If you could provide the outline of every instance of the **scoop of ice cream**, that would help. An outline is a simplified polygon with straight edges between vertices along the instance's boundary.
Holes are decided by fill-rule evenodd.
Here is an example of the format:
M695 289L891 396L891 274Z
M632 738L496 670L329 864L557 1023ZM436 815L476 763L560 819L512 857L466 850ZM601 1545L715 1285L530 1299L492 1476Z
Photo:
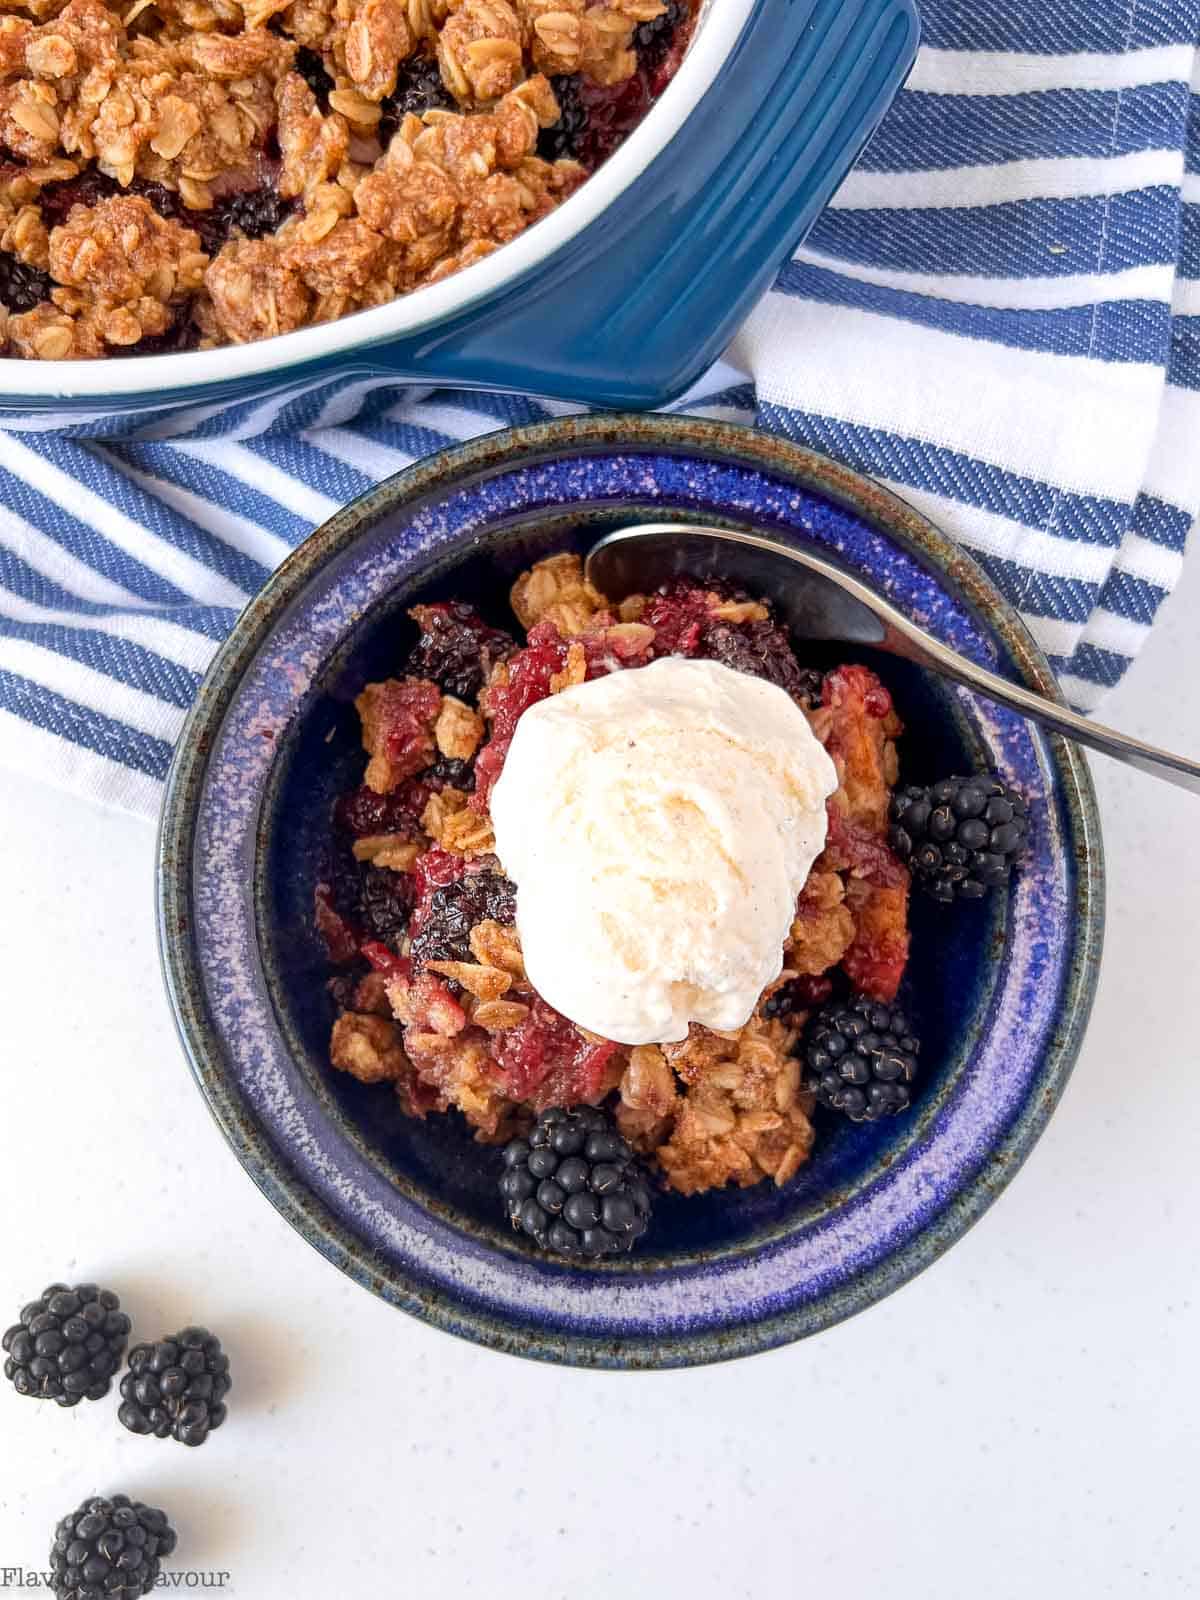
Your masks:
M532 706L521 718L490 801L498 855L517 888L516 920L528 976L543 998L572 1021L618 1043L639 1044L683 1039L692 1021L723 1031L746 1023L762 991L778 974L797 898L826 836L825 799L836 789L836 770L801 711L781 688L714 662L669 658L580 684Z

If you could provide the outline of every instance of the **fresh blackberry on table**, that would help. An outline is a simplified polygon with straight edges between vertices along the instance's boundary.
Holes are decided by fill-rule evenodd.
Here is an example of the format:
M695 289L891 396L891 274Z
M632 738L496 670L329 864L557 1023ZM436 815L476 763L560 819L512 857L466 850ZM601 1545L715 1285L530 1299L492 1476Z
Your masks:
M515 888L511 881L498 872L483 871L467 874L460 879L435 889L431 897L429 910L419 930L412 938L411 953L415 966L419 969L428 961L472 961L469 939L470 930L479 922L487 920L510 926L515 922Z
M129 1354L129 1369L120 1384L122 1402L117 1416L123 1425L136 1434L153 1434L160 1439L170 1436L188 1446L199 1446L226 1418L225 1398L231 1387L228 1358L222 1350L219 1339L203 1327L189 1327L157 1342L136 1345Z
M815 1094L818 1103L857 1122L875 1121L907 1110L911 1103L911 1088L916 1076L920 1046L903 1011L860 994L848 1002L827 1005L811 1020L803 1046L804 1087Z
M55 282L45 271L26 264L10 252L0 251L0 302L12 313L27 312L48 299Z
M580 139L586 127L588 116L580 95L581 78L577 75L560 75L551 77L549 81L560 110L559 120L550 127L540 129L537 145L537 155L547 161L566 159L578 160L580 155Z
M118 1493L109 1497L92 1497L58 1524L50 1553L51 1591L62 1600L123 1600L151 1593L159 1579L161 1559L172 1554L177 1537L164 1512Z
M947 903L956 898L977 899L1006 882L1013 864L1026 847L1030 826L1028 807L1022 796L989 774L975 774L944 779L929 787L908 786L897 791L891 799L889 845L933 898Z
M650 1189L629 1145L618 1133L609 1114L597 1108L584 1106L575 1109L551 1108L541 1113L527 1138L515 1138L505 1148L500 1190L513 1227L531 1238L542 1248L564 1256L594 1258L629 1251L648 1229L651 1210Z
M418 639L409 656L406 670L410 676L431 679L448 695L469 703L475 700L495 663L511 654L517 647L511 635L484 622L474 607L465 603L449 602L414 607L410 614L420 629Z
M0 1344L6 1354L4 1372L19 1394L35 1398L51 1398L64 1407L73 1407L85 1398L95 1401L107 1393L123 1356L131 1326L128 1316L121 1310L118 1295L89 1283L71 1287L57 1282L21 1310L19 1322L6 1331Z

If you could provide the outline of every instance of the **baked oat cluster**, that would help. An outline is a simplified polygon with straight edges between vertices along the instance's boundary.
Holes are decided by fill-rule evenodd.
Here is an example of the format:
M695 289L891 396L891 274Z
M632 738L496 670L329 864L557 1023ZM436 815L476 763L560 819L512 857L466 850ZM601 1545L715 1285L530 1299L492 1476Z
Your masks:
M737 592L678 584L612 606L585 581L578 557L564 553L539 563L515 582L510 598L525 644L458 604L419 606L412 614L420 636L400 676L366 685L357 702L367 763L363 783L336 805L328 870L317 892L317 926L339 971L331 986L337 1011L331 1038L331 1063L365 1083L389 1083L410 1116L457 1109L484 1143L500 1143L527 1131L536 1115L550 1107L610 1104L620 1134L669 1186L687 1195L727 1184L786 1183L811 1153L814 1092L803 1080L799 1047L806 1020L841 987L886 1005L895 998L908 958L908 872L888 845L889 803L897 777L896 740L902 729L886 689L866 667L847 664L824 674L804 669L766 606ZM780 974L743 1028L724 1034L694 1024L680 1043L626 1047L586 1032L553 1010L527 981L515 919L515 894L496 855L488 802L521 714L539 700L602 674L639 668L666 654L716 659L779 684L801 706L835 765L840 784L828 805L829 835L797 904Z
M381 304L481 259L561 204L632 127L674 71L686 42L691 13L677 0L390 0L58 0L6 0L0 30L0 349L12 356L59 360L201 348L256 340Z

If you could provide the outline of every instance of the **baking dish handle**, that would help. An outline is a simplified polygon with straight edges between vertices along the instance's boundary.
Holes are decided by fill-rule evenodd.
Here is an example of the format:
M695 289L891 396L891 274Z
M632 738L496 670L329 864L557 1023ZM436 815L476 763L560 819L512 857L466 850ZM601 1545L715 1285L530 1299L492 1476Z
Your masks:
M681 395L713 362L820 214L882 117L914 61L920 28L912 0L759 0L727 62L677 134L646 169L603 213L538 267L420 335L362 352L373 370L444 383L531 392L600 406L644 408L663 404Z

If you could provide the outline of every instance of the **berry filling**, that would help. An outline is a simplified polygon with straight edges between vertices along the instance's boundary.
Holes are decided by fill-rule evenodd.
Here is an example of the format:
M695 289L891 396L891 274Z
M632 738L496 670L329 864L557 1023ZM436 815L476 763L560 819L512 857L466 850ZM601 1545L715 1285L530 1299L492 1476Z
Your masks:
M631 78L613 85L600 85L581 75L560 76L550 79L561 113L559 121L539 135L538 154L547 160L576 159L591 173L604 163L637 126L678 69L691 36L693 17L688 0L671 0L664 13L637 27L633 40L638 65Z
M419 638L409 657L408 671L411 675L432 680L447 694L469 702L477 697L494 664L515 651L516 645L511 635L484 623L474 608L463 603L441 603L414 608L414 616L420 629Z
M412 937L412 958L418 969L430 961L472 961L469 937L472 929L480 922L491 921L510 926L515 922L515 891L511 882L496 871L466 872L447 883L431 884L426 877L418 930Z
M126 186L96 168L41 189L39 203L47 228L65 223L75 205L93 209L100 201L124 194L144 198L163 219L197 231L204 251L213 256L236 234L251 239L273 233L296 208L296 202L283 199L276 190L279 163L262 155L255 167L224 175L224 191L208 209L189 209L177 191L157 182L135 178Z
M862 1122L906 1110L918 1089L916 1036L895 1002L909 957L908 902L911 869L940 898L969 898L1006 878L1028 837L1030 815L1023 799L986 774L950 779L929 788L897 787L897 740L902 730L888 689L870 669L853 662L824 673L804 664L767 607L728 585L672 584L614 609L584 583L578 563L565 555L538 566L513 589L525 643L454 599L414 608L417 639L392 678L368 686L358 702L368 755L367 781L334 804L330 864L317 890L316 925L343 977L335 986L334 1065L369 1083L391 1083L407 1115L458 1109L481 1142L510 1143L504 1200L513 1224L545 1249L598 1254L602 1227L625 1240L642 1225L633 1189L608 1217L600 1190L618 1163L594 1157L595 1176L583 1183L565 1148L579 1134L571 1108L595 1108L597 1140L612 1139L682 1193L791 1178L811 1149L813 1107ZM745 1026L722 1035L692 1024L687 1039L633 1047L589 1034L539 994L524 970L515 889L496 854L489 800L523 715L549 695L674 655L719 663L782 689L804 713L837 769L823 849L800 893L777 980L763 993ZM667 39L674 22L638 38L644 66ZM569 943L574 904L563 896L562 932ZM547 1130L539 1146L528 1134L533 1117Z
M493 1050L494 1076L506 1095L517 1101L527 1101L539 1110L549 1106L568 1106L596 1099L604 1084L606 1066L620 1047L612 1043L588 1038L573 1024L538 997L524 1020L501 1035Z
M18 313L28 311L48 298L53 287L53 281L45 271L28 265L7 251L0 253L0 302L11 312Z

